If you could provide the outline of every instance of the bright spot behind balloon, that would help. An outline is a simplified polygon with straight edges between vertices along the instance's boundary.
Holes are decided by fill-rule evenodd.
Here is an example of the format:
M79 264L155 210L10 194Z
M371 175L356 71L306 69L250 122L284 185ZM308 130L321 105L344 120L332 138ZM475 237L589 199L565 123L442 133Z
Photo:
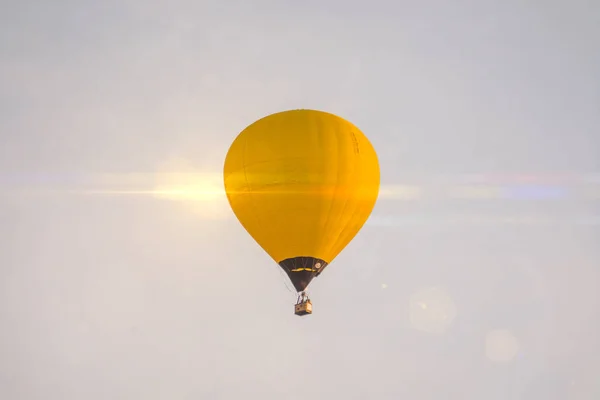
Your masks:
M519 348L518 340L509 330L492 330L486 335L485 346L485 353L487 358L494 362L501 363L506 363L512 361L517 355Z
M436 334L442 334L447 330L456 316L457 312L456 307L451 297L445 291L440 288L434 287L430 287L419 290L411 296L409 310L410 324L415 329L429 333Z
M169 200L179 202L204 218L209 219L221 219L230 216L230 211L228 207L226 196L221 174L199 172L187 162L182 160L176 160L163 165L160 172L155 175L152 193L156 198Z

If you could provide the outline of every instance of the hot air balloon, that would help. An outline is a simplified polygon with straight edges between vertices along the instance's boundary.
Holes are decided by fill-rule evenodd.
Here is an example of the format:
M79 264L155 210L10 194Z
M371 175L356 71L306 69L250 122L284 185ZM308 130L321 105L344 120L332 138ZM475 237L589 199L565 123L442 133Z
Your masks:
M305 289L315 277L319 276L356 235L367 220L376 202L379 193L380 173L376 152L366 136L353 124L333 114L312 110L291 110L273 114L256 121L241 132L233 142L226 156L224 167L224 186L230 206L244 228L284 271L299 294L295 309L297 315L312 314L312 305Z

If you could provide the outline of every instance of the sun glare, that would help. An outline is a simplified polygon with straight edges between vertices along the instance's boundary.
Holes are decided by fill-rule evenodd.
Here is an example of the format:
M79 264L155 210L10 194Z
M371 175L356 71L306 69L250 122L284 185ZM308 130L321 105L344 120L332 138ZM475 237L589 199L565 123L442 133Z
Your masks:
M156 174L104 174L94 181L105 189L86 190L86 194L137 196L148 196L160 200L165 200L180 204L204 219L221 219L229 217L231 213L228 205L221 173L200 172L187 162L180 160L164 163Z
M225 218L230 215L221 174L196 172L187 170L187 172L160 172L155 175L154 185L152 194L155 198L178 202L204 218L211 219L220 219Z

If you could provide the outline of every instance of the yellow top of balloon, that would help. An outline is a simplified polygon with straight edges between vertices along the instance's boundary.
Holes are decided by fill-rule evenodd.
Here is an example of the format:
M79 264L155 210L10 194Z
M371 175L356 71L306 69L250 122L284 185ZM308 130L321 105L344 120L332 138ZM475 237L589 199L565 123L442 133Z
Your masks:
M375 150L365 135L353 124L333 114L311 110L293 110L273 114L259 120L249 126L239 134L229 149L224 166L224 183L229 202L235 214L243 226L262 248L277 262L298 257L310 257L330 263L355 236L367 220L378 197L380 178L379 164Z

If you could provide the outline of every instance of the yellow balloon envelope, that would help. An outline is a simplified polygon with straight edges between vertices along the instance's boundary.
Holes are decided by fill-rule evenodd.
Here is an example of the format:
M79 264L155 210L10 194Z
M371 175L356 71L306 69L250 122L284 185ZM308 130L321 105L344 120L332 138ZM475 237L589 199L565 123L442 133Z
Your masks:
M367 220L377 200L380 180L379 166L375 150L364 134L353 124L333 114L311 110L291 110L270 115L255 122L240 133L229 149L224 166L224 183L228 199L233 211L243 226L256 241L285 271L298 292L304 291L314 277L320 274L357 234Z

